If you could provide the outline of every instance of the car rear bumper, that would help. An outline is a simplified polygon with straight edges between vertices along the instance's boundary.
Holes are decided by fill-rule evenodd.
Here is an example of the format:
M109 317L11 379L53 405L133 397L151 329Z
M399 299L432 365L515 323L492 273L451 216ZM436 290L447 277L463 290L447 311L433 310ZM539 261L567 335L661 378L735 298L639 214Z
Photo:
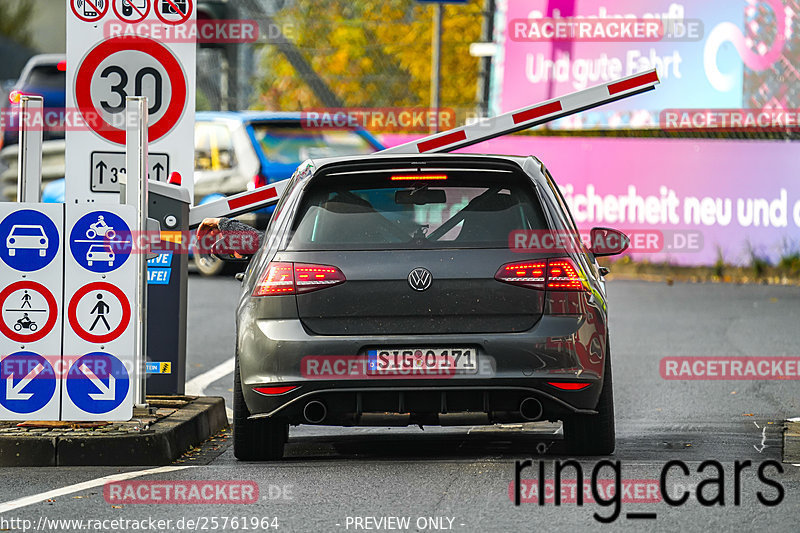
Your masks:
M253 417L282 417L293 423L309 423L303 412L309 402L320 401L328 414L321 423L337 425L449 424L461 420L469 424L522 421L530 420L520 413L520 403L527 398L535 398L542 406L541 419L558 420L571 413L593 413L600 393L606 343L604 327L598 328L583 315L544 316L532 329L521 333L374 336L322 336L309 333L298 319L255 320L252 327L239 334L239 358L244 397ZM449 347L474 347L478 355L479 371L475 374L442 375L435 372L372 376L366 371L367 350L379 347ZM253 388L277 385L296 386L294 390L278 395L256 393ZM562 390L550 384L564 381L588 383L583 390ZM310 372L309 360L329 362L328 372Z

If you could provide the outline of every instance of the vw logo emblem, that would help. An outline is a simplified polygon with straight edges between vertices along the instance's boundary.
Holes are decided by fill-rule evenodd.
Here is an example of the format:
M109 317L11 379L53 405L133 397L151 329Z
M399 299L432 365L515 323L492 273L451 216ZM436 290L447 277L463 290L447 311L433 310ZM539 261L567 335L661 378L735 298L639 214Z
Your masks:
M408 281L411 288L417 291L422 291L426 290L431 286L432 280L432 275L430 271L424 268L416 268L411 271L408 277Z

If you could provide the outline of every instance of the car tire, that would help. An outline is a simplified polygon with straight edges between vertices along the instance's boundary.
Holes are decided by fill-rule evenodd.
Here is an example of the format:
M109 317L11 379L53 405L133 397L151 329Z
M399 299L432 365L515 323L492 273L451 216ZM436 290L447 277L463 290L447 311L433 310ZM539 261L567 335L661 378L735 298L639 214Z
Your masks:
M200 273L204 276L208 276L208 277L220 275L225 271L226 264L225 261L219 259L211 255L195 253L194 260L195 265Z
M603 385L596 409L597 415L572 415L564 420L564 437L566 441L567 452L571 455L584 456L593 456L612 455L615 449L615 425L612 374L610 351L607 351L606 358Z
M249 461L260 461L279 460L283 457L284 447L288 439L288 423L280 419L266 419L249 420L250 413L243 397L239 363L237 354L234 375L233 410L233 441L234 455L238 460Z

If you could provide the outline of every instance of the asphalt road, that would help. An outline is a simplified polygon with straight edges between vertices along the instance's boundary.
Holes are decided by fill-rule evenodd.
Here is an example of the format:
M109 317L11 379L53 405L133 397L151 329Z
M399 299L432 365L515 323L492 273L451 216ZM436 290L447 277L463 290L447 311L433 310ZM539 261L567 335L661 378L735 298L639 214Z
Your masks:
M712 529L750 531L797 531L800 512L800 468L787 464L782 475L769 466L763 476L780 486L784 496L778 505L766 506L758 501L759 492L768 501L778 500L778 489L757 478L756 470L763 461L780 460L780 422L787 416L800 415L797 381L665 381L659 374L659 360L666 356L729 355L774 356L797 355L796 337L800 320L800 288L698 284L662 284L613 280L609 285L618 442L614 459L620 461L622 480L655 480L656 484L667 460L685 461L690 475L672 469L667 487L673 498L711 478L722 477L725 505L703 506L693 493L684 505L673 507L663 503L622 502L618 520L606 526L592 515L611 516L616 506L524 503L516 508L508 495L517 460L533 459L533 466L523 472L522 478L533 478L540 460L546 464L546 478L553 478L553 462L559 459L558 436L549 425L473 428L380 429L292 428L285 461L277 464L237 463L227 438L221 438L174 465L181 469L137 478L144 480L251 480L259 486L260 502L247 505L112 505L103 498L102 481L26 506L0 504L0 530L14 525L2 521L16 518L32 520L34 527L39 519L172 519L172 523L158 530L243 530L243 518L251 531L252 518L276 518L281 531L353 531L384 530L399 523L376 521L390 517L408 517L410 531L575 531L592 530L707 531ZM198 377L233 357L233 312L239 284L231 278L213 279L190 278L189 379ZM5 469L1 469L0 503L111 475L143 469L93 468ZM228 374L204 385L205 394L231 398L232 376ZM752 461L736 484L734 461ZM600 460L581 461L587 479ZM698 467L706 460L719 461L722 472L711 465L699 474ZM703 495L712 496L720 487L707 483ZM640 518L629 513L655 513L655 518ZM229 520L239 516L236 528Z

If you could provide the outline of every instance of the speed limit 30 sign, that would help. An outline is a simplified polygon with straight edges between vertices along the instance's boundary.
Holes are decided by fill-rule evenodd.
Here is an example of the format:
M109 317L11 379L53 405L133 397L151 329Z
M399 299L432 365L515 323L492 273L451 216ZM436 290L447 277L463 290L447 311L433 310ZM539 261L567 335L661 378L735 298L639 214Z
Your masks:
M104 41L92 49L82 61L75 79L75 92L78 108L85 118L97 113L98 119L89 123L95 132L108 141L120 145L125 145L125 116L126 96L148 96L149 140L154 142L162 138L177 125L184 112L187 93L187 77L179 62L165 46L151 39L132 36L123 36ZM137 65L132 68L125 65Z
M72 103L84 119L85 127L66 132L66 198L68 202L87 203L103 203L118 202L118 185L116 180L106 180L104 165L124 160L126 133L126 97L143 96L147 98L149 115L148 129L149 151L160 155L151 172L151 179L160 179L167 166L170 172L179 172L183 178L183 184L192 192L195 91L196 45L194 41L162 42L135 34L109 37L103 22L89 21L72 0L67 9L67 101ZM165 30L175 31L175 26L195 24L196 15L195 3L189 0L165 2L106 0L105 5L111 5L109 18L142 24L152 31L153 26L163 25ZM101 163L96 154L106 154Z

